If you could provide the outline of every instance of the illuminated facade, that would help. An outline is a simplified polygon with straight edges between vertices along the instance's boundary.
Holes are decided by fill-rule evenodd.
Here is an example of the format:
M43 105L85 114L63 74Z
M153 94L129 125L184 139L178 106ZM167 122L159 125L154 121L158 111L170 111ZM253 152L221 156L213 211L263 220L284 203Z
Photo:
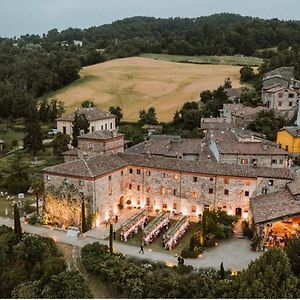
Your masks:
M147 208L153 211L169 211L175 214L198 216L206 209L222 209L229 213L248 218L249 201L252 196L277 191L284 188L287 183L291 181L291 175L288 169L257 168L225 164L207 163L143 155L126 154L102 155L73 161L44 169L45 187L57 186L63 183L76 185L82 193L93 198L93 210L101 213L101 217L106 220L121 208Z

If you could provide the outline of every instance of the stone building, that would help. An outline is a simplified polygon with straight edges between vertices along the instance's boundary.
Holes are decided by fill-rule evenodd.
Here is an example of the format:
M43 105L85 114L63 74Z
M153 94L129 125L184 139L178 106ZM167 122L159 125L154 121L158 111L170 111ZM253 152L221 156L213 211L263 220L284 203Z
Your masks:
M88 108L80 108L76 110L77 114L84 114L89 122L90 123L89 132L92 132L100 130L105 130L114 131L116 128L116 122L115 124L116 117L109 112L102 111L96 107L90 107ZM64 115L57 119L57 129L61 132L65 134L72 135L72 123L74 120L75 112L68 114Z
M221 209L231 214L248 218L250 197L278 191L284 188L292 179L290 171L286 169L277 169L215 163L211 162L199 162L156 156L133 154L117 154L113 155L101 155L73 161L44 169L44 176L45 188L55 185L66 184L75 184L84 194L92 197L94 211L100 213L102 220L106 220L121 207L125 209L130 207L145 208L156 211L169 211L174 214L181 214L193 216L199 216L206 209Z
M208 144L212 155L217 162L253 166L276 168L288 167L288 152L278 147L278 145L265 139L264 136L251 131L235 128L219 130L210 130L207 135Z
M297 92L293 89L284 87L282 86L277 85L273 86L266 87L262 89L262 100L264 104L269 108L275 110L276 113L288 119L292 119L296 113L298 100L299 100L299 96Z
M281 67L276 69L275 69L264 74L262 81L263 88L271 86L277 85L281 86L285 88L290 88L299 89L300 85L300 81L299 80L295 80L295 72L294 67Z
M64 152L64 161L66 162L77 159L81 156L87 157L102 154L107 154L124 153L124 135L119 133L115 130L116 131L102 130L95 131L85 134L78 137L78 148L68 150L68 151Z
M145 141L131 147L124 151L129 154L149 154L159 156L169 157L174 158L179 158L184 160L203 161L211 161L211 155L207 147L206 142L202 139L181 138L180 136L170 135L152 135L149 139Z

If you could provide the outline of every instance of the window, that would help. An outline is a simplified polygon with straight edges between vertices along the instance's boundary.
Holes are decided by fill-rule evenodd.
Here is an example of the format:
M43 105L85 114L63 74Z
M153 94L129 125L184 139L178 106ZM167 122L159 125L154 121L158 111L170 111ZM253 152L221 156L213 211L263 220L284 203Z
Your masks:
M173 189L173 194L175 197L177 193L176 189Z
M197 193L196 192L192 192L192 198L196 199L195 198L197 197Z
M291 101L289 101L289 106L290 108L293 104L293 102Z
M249 197L249 191L245 191L245 196L248 197Z
M294 98L294 94L292 93L290 93L288 97L290 98Z
M140 191L140 185L137 185L137 191Z
M196 213L196 206L194 204L191 209L192 214L193 213Z
M286 152L287 151L289 150L289 146L287 144L285 147Z
M132 184L129 184L129 189L132 190Z
M174 174L174 179L177 180L178 180L179 176L179 174Z
M224 195L229 195L229 190L227 189L224 190Z
M279 162L281 164L283 164L284 160L283 162L283 159L280 159Z
M163 178L167 177L166 176L166 173L162 173L161 176Z
M121 174L122 177L124 173L124 172L122 169Z
M64 184L69 184L69 181L66 177L63 181Z
M245 186L250 186L251 185L251 181L249 180L245 180L244 183Z
M112 178L111 175L109 175L108 179L110 182Z
M253 164L257 164L258 160L256 159L252 159L251 162Z
M262 194L267 194L267 188L263 188L262 190Z
M278 101L278 105L279 107L282 106L282 101Z
M227 184L229 183L229 179L228 178L224 178L224 183Z
M101 126L101 130L105 129L104 128L102 124Z
M241 159L241 164L248 164L248 159Z
M204 207L205 208L203 209L208 211L209 209L209 205L205 205Z
M210 188L209 190L209 194L213 194L213 188Z
M173 203L173 210L176 210L177 208L177 203Z
M213 181L213 178L210 178L210 181Z
M165 194L165 187L160 187L160 192L161 194Z
M66 126L63 126L63 134L66 134Z
M146 198L146 206L148 206L149 208L150 204L150 198L148 198L150 197Z
M91 143L89 143L88 147L90 148L88 149L93 149L94 147L95 146Z
M112 186L109 186L109 195L112 195Z
M141 170L139 169L136 170L138 175L142 174L141 173Z
M148 177L149 176L151 175L151 171L149 170L146 172Z
M105 124L105 130L107 130L107 124Z
M149 193L150 193L151 189L149 186L147 187L146 188L146 192Z
M163 203L162 207L163 209L167 209L168 207L166 203Z
M113 127L113 124L111 122L110 124L110 129L114 128Z
M278 96L280 98L284 97L283 96L283 93L279 93Z
M272 159L272 164L277 164L277 159Z
M223 206L224 211L227 207L228 206Z
M47 175L47 181L51 181L51 176L49 175Z
M130 168L129 171L130 175L131 174L133 173L133 169Z
M273 186L274 182L274 180L269 180L269 186Z
M79 182L79 186L84 186L84 181L80 180Z
M197 182L198 181L198 177L193 177L193 182Z
M91 127L91 132L94 132L94 126Z

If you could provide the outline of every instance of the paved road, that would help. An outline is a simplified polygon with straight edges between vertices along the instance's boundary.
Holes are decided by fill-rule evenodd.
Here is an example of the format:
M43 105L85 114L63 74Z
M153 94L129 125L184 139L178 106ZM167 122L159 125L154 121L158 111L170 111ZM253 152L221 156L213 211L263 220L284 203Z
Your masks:
M233 238L220 243L215 247L204 252L200 258L194 259L186 259L185 263L193 266L196 268L205 268L209 267L219 269L221 262L223 262L225 268L237 271L247 267L247 265L261 255L261 253L254 252L250 250L250 245L249 240ZM102 244L108 244L108 241L84 236L76 238L67 236L65 231L60 230L49 227L37 225L31 225L22 223L22 227L23 231L30 233L53 238L55 241L80 247L96 241ZM164 261L169 265L173 265L177 264L177 259L174 255L155 251L151 251L151 249L145 248L145 254L139 254L139 247L127 245L123 243L114 242L114 250L133 257L149 259L153 261ZM11 219L0 217L0 225L5 225L13 228L13 220Z

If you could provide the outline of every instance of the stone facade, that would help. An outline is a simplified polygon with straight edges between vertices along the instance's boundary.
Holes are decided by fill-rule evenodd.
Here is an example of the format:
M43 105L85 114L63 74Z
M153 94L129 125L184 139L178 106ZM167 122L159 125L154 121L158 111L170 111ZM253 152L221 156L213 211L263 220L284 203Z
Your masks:
M94 178L90 177L68 176L60 175L45 171L44 174L45 188L54 185L59 185L64 182L68 184L74 184L81 191L93 198L93 207L95 212L100 212L103 219L107 220L109 216L116 213L120 203L124 208L135 207L146 207L151 210L168 211L177 214L181 213L186 215L195 216L202 214L204 209L221 209L226 211L230 214L235 214L248 219L249 203L250 197L261 194L275 192L285 187L290 179L241 176L230 176L222 175L193 173L140 166L133 166L129 165L114 170L103 175Z
M262 91L262 100L265 105L269 108L273 109L280 115L286 118L291 119L294 117L297 109L297 105L298 99L299 98L298 94L295 90L287 88L285 88L281 86L275 86L268 88L264 88Z

